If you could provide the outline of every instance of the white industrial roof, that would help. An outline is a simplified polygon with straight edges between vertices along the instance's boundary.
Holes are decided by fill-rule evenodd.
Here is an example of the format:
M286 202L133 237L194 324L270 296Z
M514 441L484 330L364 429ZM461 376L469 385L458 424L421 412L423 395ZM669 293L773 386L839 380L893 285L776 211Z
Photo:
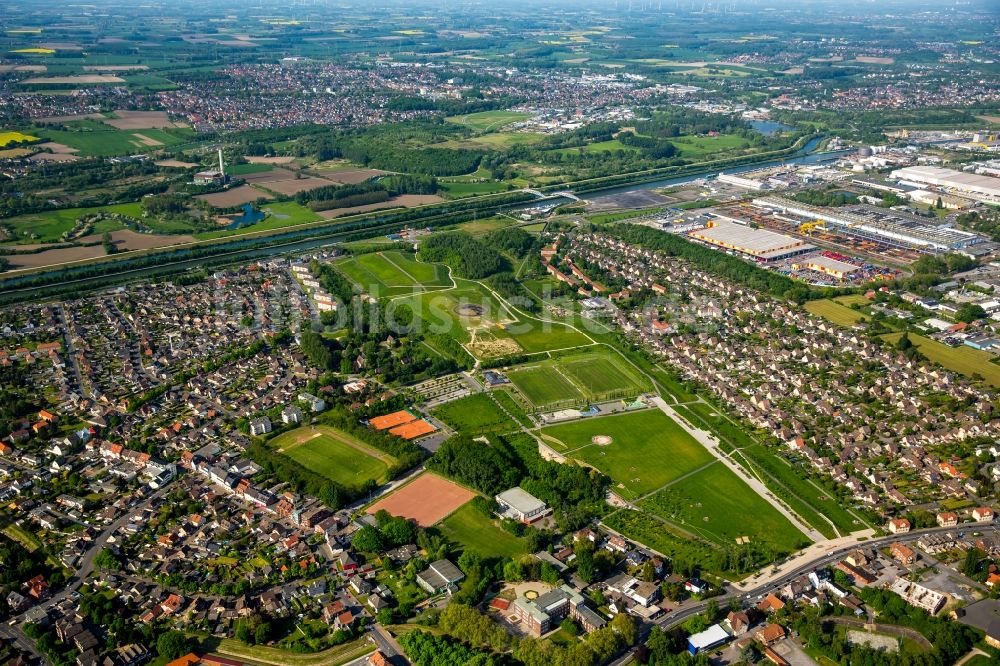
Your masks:
M721 625L716 624L703 631L689 637L689 643L697 649L707 649L727 640L730 636Z

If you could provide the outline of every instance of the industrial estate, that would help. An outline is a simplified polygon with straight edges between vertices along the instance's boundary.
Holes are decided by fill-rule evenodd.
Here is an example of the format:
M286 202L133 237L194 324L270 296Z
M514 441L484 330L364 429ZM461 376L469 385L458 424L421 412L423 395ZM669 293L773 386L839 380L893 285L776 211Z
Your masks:
M413 0L236 4L7 1L0 27L0 665L105 666L571 666L790 665L982 666L1000 658L1000 130L1000 9L993 0L788 3L781 0L486 3Z

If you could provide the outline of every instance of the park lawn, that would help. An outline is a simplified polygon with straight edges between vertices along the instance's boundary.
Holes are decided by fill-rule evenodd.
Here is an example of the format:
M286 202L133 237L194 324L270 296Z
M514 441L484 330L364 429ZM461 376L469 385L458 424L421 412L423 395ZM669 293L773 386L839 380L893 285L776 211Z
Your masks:
M142 215L140 203L125 203L106 206L83 208L69 208L22 215L4 220L4 225L12 228L14 238L9 242L13 244L58 242L63 233L72 230L78 218L101 211L120 214L139 219ZM38 238L32 238L22 235L26 233L36 234ZM123 228L118 223L115 228Z
M532 117L529 113L506 111L484 111L476 113L449 117L445 121L468 127L473 130L483 132L495 131L505 126Z
M38 140L38 137L15 131L0 131L0 149L14 143L30 143Z
M821 300L810 301L805 304L805 309L812 314L818 316L822 317L835 324L847 327L852 327L865 319L864 314L842 304L829 299L819 299Z
M592 397L613 392L629 392L636 393L651 389L649 382L644 380L621 358L609 353L594 352L557 359L560 367L580 386Z
M475 436L489 432L508 432L518 429L518 424L511 420L490 396L488 393L478 393L441 405L433 410L433 415L457 431Z
M434 333L447 335L462 343L469 343L472 329L487 330L495 337L507 337L502 327L503 324L517 321L515 314L477 282L459 279L455 281L459 286L453 289L420 292L398 299L395 303L409 305L420 325ZM464 305L473 305L482 308L482 315L459 314L458 308Z
M570 423L543 428L540 434L549 445L561 442L563 447L554 446L568 457L578 459L597 468L615 481L615 491L631 499L641 497L713 461L712 454L660 410L646 410L617 415L584 419ZM594 436L611 436L612 442L607 445L593 444Z
M531 427L533 423L527 415L523 406L523 398L515 398L512 390L503 388L494 390L491 393L495 400L521 425L525 427Z
M387 480L388 465L395 462L393 458L368 446L352 436L328 426L304 426L278 435L271 442L272 446L305 467L347 488L361 487L369 480L381 483Z
M581 390L547 363L514 369L507 373L508 378L523 395L530 402L538 409L542 409L548 406L566 402L582 402L585 398Z
M377 297L395 296L425 289L446 287L451 284L444 265L418 262L411 255L399 251L389 251L357 255L336 264L338 269L361 288Z
M499 527L469 502L448 516L439 524L439 528L446 538L462 546L463 550L468 549L489 557L516 557L527 554L528 550L524 541Z
M682 156L703 156L718 152L723 152L745 147L748 145L744 139L736 135L705 136L687 135L670 140Z
M221 229L217 231L204 232L195 234L196 239L202 240L241 235L254 232L274 230L297 225L321 221L322 219L317 213L295 202L280 202L278 203L268 203L261 206L261 210L267 213L267 217L258 223L238 229L231 230Z
M536 133L518 132L501 132L486 134L476 137L470 140L476 143L484 144L492 148L504 148L516 145L522 145L535 143L541 140L545 135Z
M769 550L775 554L793 552L810 541L792 523L756 493L727 467L716 463L643 500L641 507L707 540L724 547L735 546L739 537L750 537L751 542L765 542Z
M516 341L527 353L535 353L588 346L594 344L592 339L585 334L562 323L536 319L525 316L519 316L517 322L509 324L505 327L505 331L509 337Z
M505 217L495 216L496 217L484 218L461 223L456 227L460 230L475 236L483 235L489 232L508 227L516 223L509 218Z
M995 355L963 345L954 348L934 340L912 333L908 334L910 340L928 360L969 378L976 376L982 377L984 381L994 388L1000 388L1000 366L993 362ZM881 337L894 345L900 338L902 333L893 333Z
M554 152L565 154L586 153L598 153L619 151L632 152L640 152L640 149L634 146L629 146L622 143L617 139L609 139L611 140L590 143L583 146L557 149Z

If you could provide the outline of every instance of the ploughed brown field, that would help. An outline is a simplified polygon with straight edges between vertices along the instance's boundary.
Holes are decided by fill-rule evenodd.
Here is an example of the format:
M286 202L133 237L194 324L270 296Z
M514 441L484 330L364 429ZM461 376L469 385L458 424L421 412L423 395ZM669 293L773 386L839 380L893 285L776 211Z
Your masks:
M272 199L272 196L248 185L244 185L222 192L200 195L197 197L207 202L211 205L218 208L226 208L252 202L261 199Z
M402 207L412 207L442 202L442 198L435 195L425 195L407 194L394 197L386 201L358 206L347 208L336 208L317 212L322 218L329 219L346 215L358 214L375 210Z
M138 111L118 110L114 113L119 117L110 119L103 119L104 123L121 130L172 128L178 126L170 120L166 112L160 111Z

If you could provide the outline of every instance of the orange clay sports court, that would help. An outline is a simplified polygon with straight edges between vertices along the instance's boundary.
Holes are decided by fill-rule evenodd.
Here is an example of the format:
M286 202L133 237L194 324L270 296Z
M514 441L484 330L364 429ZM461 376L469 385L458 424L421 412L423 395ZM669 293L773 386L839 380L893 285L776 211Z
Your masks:
M367 513L372 514L384 509L392 515L414 520L421 527L432 526L456 510L474 497L475 493L432 473L424 473L413 481L368 507Z

